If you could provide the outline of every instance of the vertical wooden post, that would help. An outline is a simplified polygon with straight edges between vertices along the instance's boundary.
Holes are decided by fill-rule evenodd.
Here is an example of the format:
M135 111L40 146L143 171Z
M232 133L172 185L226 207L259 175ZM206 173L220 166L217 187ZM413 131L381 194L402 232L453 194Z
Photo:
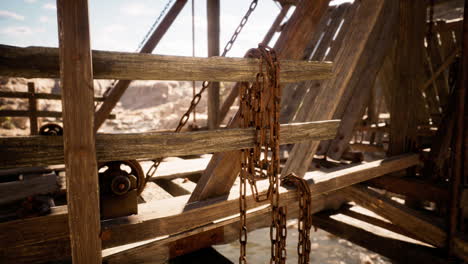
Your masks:
M462 185L462 177L467 176L466 163L463 162L467 155L466 144L467 140L466 135L467 126L466 122L467 118L467 113L466 104L467 98L466 88L468 84L468 10L468 1L465 1L465 5L463 26L462 51L460 76L459 85L456 91L457 98L456 107L456 121L454 134L455 136L454 145L454 156L453 173L450 180L451 185L450 210L448 222L449 227L448 234L448 243L449 253L453 255L454 239L458 226L458 220L460 208L460 196Z
M423 48L426 20L426 4L424 0L400 0L400 6L399 33L395 65L397 82L393 90L390 107L390 134L389 155L396 155L408 152L414 150L416 142L417 117L416 114L418 105L415 102L416 94L422 85L422 80L418 75L418 70L422 68L423 54Z
M28 87L29 96L28 98L29 102L30 122L30 134L33 135L37 135L38 133L37 111L37 101L35 95L35 86L33 82L29 82L27 83Z
M216 56L220 56L220 49L219 45L220 41L220 0L207 0L207 15L208 37L208 57ZM220 122L220 82L211 82L210 86L208 89L208 129L214 129L218 127Z
M64 152L67 180L68 219L70 232L71 250L73 263L101 263L100 219L99 206L99 196L96 155L95 150L94 115L94 96L92 62L89 29L88 0L57 0L61 76L64 134Z

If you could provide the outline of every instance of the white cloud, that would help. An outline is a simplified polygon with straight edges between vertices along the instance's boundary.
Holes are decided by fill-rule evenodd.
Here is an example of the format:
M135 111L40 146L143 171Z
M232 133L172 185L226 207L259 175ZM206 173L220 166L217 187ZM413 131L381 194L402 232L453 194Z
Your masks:
M0 10L0 18L9 18L17 20L24 20L25 17L16 13L4 10Z
M10 26L12 27L7 27L2 30L1 33L4 34L11 36L20 36L29 35L33 33L33 31L30 27L22 26Z
M146 6L145 5L141 3L137 3L133 2L134 3L127 3L123 5L120 7L120 11L124 14L133 16L148 15L154 15L157 13L156 12L153 8Z
M127 27L119 24L113 24L106 26L102 29L103 33L109 34L110 33L123 32L127 30Z
M23 0L27 3L33 3L37 2L37 0Z
M43 23L47 23L51 21L50 17L44 16L40 16L39 19L40 22Z
M46 9L52 10L56 10L56 5L53 3L47 3L43 5L43 8Z

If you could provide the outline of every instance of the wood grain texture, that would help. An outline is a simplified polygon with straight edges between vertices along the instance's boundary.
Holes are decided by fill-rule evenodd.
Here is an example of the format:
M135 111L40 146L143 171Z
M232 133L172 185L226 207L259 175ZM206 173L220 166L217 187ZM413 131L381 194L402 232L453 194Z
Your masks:
M384 233L375 232L375 228L373 229L360 227L341 221L331 218L329 213L324 212L313 216L313 222L317 227L346 240L375 252L392 260L398 263L433 263L446 264L450 263L449 261L444 259L443 252L433 248L404 241L385 236Z
M33 95L29 92L25 92L11 91L6 92L4 91L0 91L0 97L5 98L29 98ZM62 95L58 94L40 93L34 93L34 97L37 99L59 100L61 100ZM97 101L102 101L105 99L102 97L95 97L94 100Z
M373 53L377 47L379 36L388 32L382 32L380 25L385 22L387 12L391 1L379 0L364 0L359 2L359 6L352 20L341 47L336 57L333 70L336 74L335 78L323 82L320 88L313 104L302 107L298 115L302 113L304 120L320 120L332 117L338 105L340 98L349 84L361 58L366 58L366 52ZM290 173L295 173L300 176L304 175L310 165L319 142L308 141L295 145L289 155L289 156L281 175L286 175Z
M278 58L283 59L302 59L303 53L307 44L312 38L321 16L326 10L330 0L318 0L316 1L301 1L292 15L277 41L274 47L277 53ZM227 194L231 188L240 170L240 151L232 151L230 152L218 153L214 154L205 172L200 179L189 201L192 202ZM239 120L238 112L227 127L237 127ZM281 63L281 72L283 72L285 65ZM266 99L271 95L267 94Z
M3 204L21 200L31 196L42 194L46 194L58 192L60 189L56 179L57 177L54 173L46 175L34 177L34 178L21 181L17 181L2 183L0 183L0 204Z
M170 200L162 200L149 204L139 204L139 215L110 220L102 222L103 234L103 249L153 238L187 231L211 223L215 220L238 214L238 190L232 190L228 196L187 204L188 196L175 197ZM9 222L0 224L0 256L15 256L15 263L28 260L44 259L46 255L51 259L59 256L63 257L70 253L66 247L68 239L67 214L66 206L54 208L53 215ZM345 169L325 174L319 177L312 173L305 176L310 185L313 201L313 207L321 207L319 202L325 194L344 188L351 185L419 164L418 155L404 155L360 165L350 166ZM281 196L280 200L282 205L289 205L297 201L297 192L293 189L281 188ZM268 204L268 202L258 203L254 201L253 197L249 194L247 198L248 208L251 209ZM259 182L259 190L264 193L268 188L268 182ZM63 245L59 248L50 247L57 244Z
M99 191L96 155L95 149L94 116L94 100L93 73L90 40L88 8L88 0L71 1L63 0L57 0L57 12L59 32L60 62L60 71L62 87L63 126L64 124L63 153L67 176L66 180L67 190L69 236L73 263L97 264L102 262L101 252L100 233Z
M208 57L219 56L220 54L220 0L206 0L207 14L207 27ZM212 82L209 87L207 96L208 102L208 129L215 129L219 126L220 120L220 82Z
M417 125L416 120L416 105L413 101L422 84L422 80L418 73L422 67L423 55L423 48L426 20L426 1L422 0L400 0L399 11L398 44L398 49L396 54L395 71L396 84L392 90L392 100L389 107L391 120L390 131L390 140L388 154L395 155L414 150L415 146Z
M120 134L97 134L96 139L96 155L99 162L117 160L143 159L208 153L237 150L252 147L254 143L254 128L246 129L223 129L208 131L173 133L174 132L160 133ZM26 166L36 166L58 164L63 164L63 141L61 136L31 136L29 137L0 137L0 144L0 168L6 168ZM280 144L289 144L306 140L319 140L328 139L333 137L339 124L338 120L281 125L280 129L282 136Z
M396 33L394 26L398 18L397 2L393 1L390 3L386 3L391 5L385 12L385 18L384 22L377 26L381 29L377 29L384 33L379 35L374 45L375 49L372 49L372 52L364 52L360 59L351 79L349 86L346 90L352 90L346 103L342 100L338 106L334 116L340 116L341 122L337 136L331 142L327 150L327 156L335 160L339 160L348 147L353 134L353 129L364 114L367 104L370 99L371 92L375 86L375 82L379 71L382 67L385 58L393 46Z
M94 79L146 80L225 81L254 81L258 68L259 63L258 59L252 59L217 57L206 58L174 56L102 51L92 51ZM22 48L4 45L0 45L0 76L35 78L59 78L59 67L58 48L32 47ZM281 82L294 82L303 80L326 79L332 76L332 63L326 62L317 62L281 60L281 71L280 78Z
M423 214L407 207L377 193L362 186L352 186L343 190L348 197L359 205L368 209L389 220L394 224L402 228L420 238L425 242L438 247L443 247L445 244L446 234L441 224L434 219L430 218Z
M214 230L222 231L215 233L215 241L209 239L210 244L224 244L239 240L239 218L236 216L191 230L177 234L166 239L162 239L140 245L127 250L111 249L105 251L104 261L110 264L115 263L160 263L165 263L170 257L169 252L173 242L182 240L186 241L190 244L199 242L197 234L208 234ZM271 207L266 207L255 211L251 211L247 213L247 227L249 231L265 227L269 227L271 224L270 216L271 212ZM321 196L313 200L314 205L312 209L312 213L319 212L323 210L336 209L346 200L339 193L334 192L328 195ZM287 219L294 219L298 217L298 203L295 202L287 205L288 212ZM180 250L188 253L190 249L185 248Z

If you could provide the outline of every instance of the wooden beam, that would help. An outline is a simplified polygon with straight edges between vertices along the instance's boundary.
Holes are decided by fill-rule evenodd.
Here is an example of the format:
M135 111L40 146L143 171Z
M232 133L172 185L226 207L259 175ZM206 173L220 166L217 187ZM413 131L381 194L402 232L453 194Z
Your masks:
M385 38L388 33L383 29L393 24L387 23L391 17L394 9L394 1L376 0L364 0L353 3L359 5L358 9L344 38L343 43L334 63L334 72L337 74L335 78L322 82L314 103L309 107L303 107L300 111L306 120L320 120L332 117L345 90L350 87L351 81L357 81L365 76L356 75L353 80L353 74L362 72L364 68L369 68L366 62L359 64L363 58L372 58L376 49L380 49L381 42L379 40ZM300 176L304 175L310 165L319 142L308 141L295 145L289 155L289 156L281 175L286 175L293 172Z
M41 194L46 194L58 192L60 190L59 186L57 182L57 175L53 173L46 175L42 176L38 176L31 179L26 179L24 180L0 183L0 193L2 193L0 200L0 204L4 204L17 201L22 200L28 197Z
M385 34L379 39L378 48L372 54L364 52L366 55L361 57L358 63L358 68L362 71L355 71L351 84L354 86L351 97L342 111L340 118L342 119L339 130L335 139L331 141L330 145L327 151L327 156L335 160L339 160L348 147L353 134L353 129L363 117L368 102L371 98L371 91L375 89L375 84L379 71L382 67L385 58L390 53L393 46L396 33L394 26L397 20L397 16L396 7L385 16L387 16L386 25L383 26L382 30Z
M455 242L453 239L459 227L460 204L461 194L461 188L463 188L463 182L467 180L464 176L468 175L464 161L468 152L467 147L464 143L468 142L466 138L463 137L467 135L465 130L468 129L466 122L468 118L468 112L465 105L466 101L468 81L468 1L465 1L462 48L461 67L459 77L459 84L455 92L457 97L456 106L455 125L453 149L453 167L452 174L450 178L450 196L448 224L448 240L447 244L450 254L454 253Z
M389 237L386 237L384 233L378 232L374 229L359 227L347 223L342 220L336 220L330 217L332 213L323 212L313 216L314 225L332 234L379 254L399 263L435 263L446 264L450 263L449 261L444 259L443 253L436 249L425 246L403 241Z
M309 40L313 37L315 30L322 15L326 10L330 0L318 0L316 1L301 1L280 36L274 47L278 55L279 59L302 59L303 53ZM218 153L214 154L205 172L200 179L190 199L190 202L198 201L217 196L227 194L231 188L240 170L240 151L230 151L232 152ZM229 127L238 127L239 117L237 113L235 118L230 122ZM281 66L282 73L285 68L284 62ZM266 95L267 99L270 95Z
M28 117L31 115L31 111L27 110L0 110L0 117L6 116L15 117ZM35 114L36 117L52 117L61 118L62 116L62 112L56 111L36 111ZM112 114L107 118L114 119L115 119L116 115Z
M436 202L441 206L441 202L444 207L448 201L448 189L438 185L429 183L421 179L404 177L383 176L372 180L365 183L367 185L377 188L386 190L390 192L407 196L418 200L425 201L431 201Z
M342 46L344 38L349 30L349 27L359 5L349 3L345 3L338 6L329 6L327 11L321 19L320 24L312 40L307 47L304 53L304 59L316 61L335 61L338 52ZM280 115L280 122L284 123L293 122L300 120L306 120L303 115L305 111L299 109L313 105L322 83L319 81L308 81L303 83L297 83L294 92L289 91L291 84L285 87L282 97L282 109Z
M29 82L27 83L28 89L28 93L30 93L29 102L29 107L28 109L30 113L29 119L30 123L30 134L33 135L37 135L39 131L38 129L37 116L37 101L35 95L35 87L33 82Z
M29 98L33 95L29 92L25 92L11 91L6 92L4 91L0 91L0 97L5 98ZM34 97L37 99L56 100L61 100L62 96L59 94L39 93L34 93ZM100 101L104 101L104 97L95 97L94 100L99 102Z
M139 204L139 215L108 220L102 223L103 227L102 240L104 248L108 248L162 236L180 233L209 224L219 219L237 215L239 211L238 204L238 190L232 190L228 196L215 198L204 201L187 204L188 196L182 196L168 200L162 200L149 204ZM25 259L31 260L36 259L62 259L69 251L68 245L67 212L66 207L57 207L51 215L47 216L0 223L0 256L15 257L6 263L18 263ZM351 185L419 164L419 157L413 154L390 158L369 163L352 166L330 173L317 175L312 172L304 177L310 185L313 208L320 207L323 195ZM297 192L293 189L281 188L281 205L290 205L297 201ZM249 194L247 198L248 209L261 208L269 201L258 203ZM260 193L266 192L268 188L268 182L263 181L258 183Z
M259 59L251 59L217 57L207 58L174 56L102 51L92 51L94 78L99 79L147 80L226 81L254 81L258 69ZM36 47L21 48L12 46L0 45L0 76L35 78L59 78L58 49L54 48ZM317 62L281 60L281 82L292 82L315 79L326 79L332 77L331 69L333 63L325 62Z
M395 65L397 82L393 89L391 105L389 106L391 121L390 132L389 155L395 155L411 151L414 151L416 142L416 131L417 127L415 114L417 110L414 100L422 85L422 80L418 74L421 68L423 59L423 48L426 20L426 1L422 0L400 0L399 15L398 46Z
M425 242L440 247L444 247L446 236L442 226L438 225L436 221L421 213L380 195L362 186L353 186L343 190L350 199L359 205L368 209L389 220L394 224L402 228L420 238Z
M99 195L96 154L95 154L94 109L93 73L90 40L88 9L88 0L71 1L63 0L57 0L57 12L59 32L60 62L60 68L62 88L62 97L64 132L64 156L67 178L68 226L70 231L69 236L71 244L71 255L74 263L101 263Z
M188 0L177 0L169 10L158 26L152 34L148 39L140 51L140 53L152 53L160 41L172 24L185 5ZM107 117L115 106L131 83L131 80L122 80L117 82L107 96L105 101L100 107L97 111L95 115L95 131L98 131L99 127L103 124Z
M96 139L96 154L99 162L117 160L123 160L157 158L188 155L237 150L252 147L254 143L254 127L245 129L223 129L206 131L175 133L171 132L165 133L119 134L97 134ZM29 137L0 137L0 168L9 168L13 167L60 164L64 163L62 136L31 136ZM338 119L328 121L295 124L287 124L280 127L282 135L281 144L288 144L310 139L321 140L333 137L339 124Z
M161 239L138 245L127 250L111 249L103 251L105 255L104 259L108 264L119 263L141 263L147 261L153 262L158 261L164 262L170 259L174 250L171 250L174 244L182 244L177 241L183 240L188 245L197 244L207 245L218 244L225 244L239 239L239 218L236 216L213 223L184 232L177 234L166 239ZM247 212L247 227L249 231L264 227L269 227L271 223L270 217L271 209L268 207L253 211ZM311 212L317 212L329 209L337 209L346 200L340 194L335 192L317 199L313 199L314 205ZM288 211L287 218L292 219L297 218L299 212L297 203L288 204ZM205 236L204 234L210 235L210 239L206 239L208 243L200 241L200 235ZM178 250L181 254L190 252L190 248L185 247Z
M208 53L208 57L219 56L220 54L220 0L207 0L207 20ZM219 126L220 120L220 82L211 82L208 91L208 129L215 129Z

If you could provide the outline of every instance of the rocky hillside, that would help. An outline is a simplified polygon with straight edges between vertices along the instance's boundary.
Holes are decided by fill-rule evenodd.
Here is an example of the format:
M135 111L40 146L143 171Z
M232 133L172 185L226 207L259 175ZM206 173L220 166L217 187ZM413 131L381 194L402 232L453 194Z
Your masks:
M175 128L181 116L186 110L190 103L193 91L191 82L160 81L134 81L113 111L116 116L115 120L107 120L100 131L109 133L114 132L126 133L159 130L170 130ZM35 82L36 92L60 94L60 85L57 80L49 79L0 78L0 91L27 91L27 82ZM20 117L1 117L0 122L0 134L6 136L29 135L29 123L28 118ZM9 110L28 110L28 100L22 99L0 98L0 109ZM207 112L206 94L197 107L196 119L199 127L206 126ZM61 111L61 100L38 100L38 110L47 111ZM101 96L113 82L106 80L98 80L94 82L96 96ZM61 119L53 118L39 118L39 125L51 122L61 123ZM198 91L202 83L196 82Z

